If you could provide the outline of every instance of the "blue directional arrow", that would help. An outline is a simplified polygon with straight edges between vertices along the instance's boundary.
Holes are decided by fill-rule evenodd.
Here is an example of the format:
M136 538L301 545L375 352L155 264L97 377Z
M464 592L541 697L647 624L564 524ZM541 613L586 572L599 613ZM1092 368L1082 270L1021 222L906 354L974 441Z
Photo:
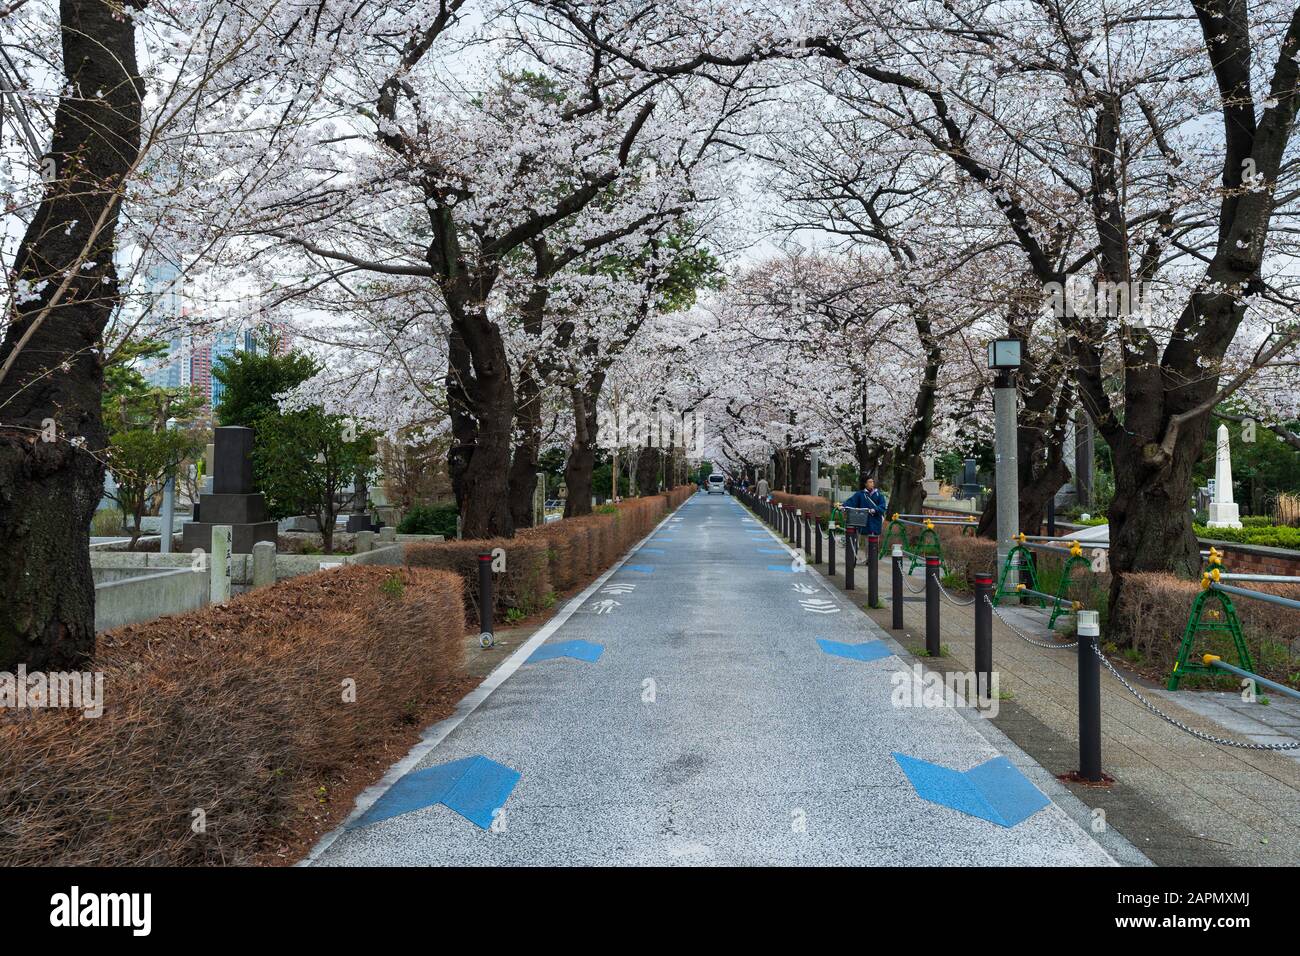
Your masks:
M789 552L780 549L761 548L757 549L758 553L769 554L788 554Z
M1005 828L1013 827L1049 804L1050 800L1040 791L1004 756L999 756L965 772L961 772L894 751L893 756L921 798L994 823Z
M527 659L527 664L562 657L568 657L587 662L594 662L598 660L603 652L603 645L585 640L578 639L566 641L543 644Z
M642 547L638 553L649 554L664 554L666 553L664 549L656 548Z
M836 656L867 662L891 656L893 652L882 642L878 640L869 641L859 644L850 644L817 637L817 642L825 653Z
M637 564L629 564L623 566L627 570L635 571L640 573L649 574L654 572L654 566Z
M491 827L494 812L505 804L521 776L517 771L481 755L475 755L407 774L401 778L370 807L358 820L349 825L349 829L364 827L389 818L441 803L483 829Z

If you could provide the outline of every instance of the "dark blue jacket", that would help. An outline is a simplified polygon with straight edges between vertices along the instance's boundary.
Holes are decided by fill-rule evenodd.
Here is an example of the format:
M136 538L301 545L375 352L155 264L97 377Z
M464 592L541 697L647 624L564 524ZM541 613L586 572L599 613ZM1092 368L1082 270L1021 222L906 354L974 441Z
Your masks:
M881 490L876 489L870 492L862 490L857 491L844 502L844 507L873 509L875 513L868 513L866 526L863 530L863 534L876 535L881 534L883 518L887 510L887 499Z

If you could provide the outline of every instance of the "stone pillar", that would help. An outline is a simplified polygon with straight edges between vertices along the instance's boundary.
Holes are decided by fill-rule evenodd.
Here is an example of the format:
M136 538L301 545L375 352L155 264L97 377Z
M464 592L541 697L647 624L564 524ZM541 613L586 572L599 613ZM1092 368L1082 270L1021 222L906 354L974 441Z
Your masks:
M1241 528L1242 524L1239 518L1239 509L1233 498L1233 487L1230 454L1230 446L1229 431L1226 425L1220 424L1217 432L1214 498L1209 507L1208 527Z
M253 545L252 554L253 571L252 576L252 584L254 588L269 586L276 582L276 545L271 542L258 542Z
M354 539L354 554L360 554L370 552L374 547L375 534L371 531L368 530L356 532Z
M382 545L396 542L397 527L389 525L380 529L379 534L379 541Z
M211 528L210 600L213 605L227 602L231 595L231 552L233 528L228 525L216 525Z

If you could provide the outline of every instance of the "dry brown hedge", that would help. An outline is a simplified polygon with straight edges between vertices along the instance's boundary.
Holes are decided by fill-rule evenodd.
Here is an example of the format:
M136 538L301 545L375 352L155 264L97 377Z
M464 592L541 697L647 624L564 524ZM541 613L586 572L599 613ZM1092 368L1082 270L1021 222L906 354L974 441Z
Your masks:
M478 555L501 547L505 553L505 572L494 577L494 622L508 623L512 608L525 616L550 605L557 593L567 592L599 575L693 492L693 486L681 486L665 493L623 501L614 508L519 531L514 538L422 543L407 546L406 563L410 566L439 568L455 572L463 578L466 610L471 621L478 621Z
M1200 584L1165 573L1129 573L1124 576L1125 601L1120 610L1122 617L1112 615L1107 632L1126 636L1145 661L1165 672L1172 668L1194 599L1200 590ZM1300 613L1264 602L1245 598L1232 598L1258 672L1263 676L1287 682L1300 666L1297 652L1300 641ZM1300 599L1300 586L1251 582L1225 582L1296 599ZM1226 660L1235 662L1235 656L1221 640L1210 643L1203 636L1194 649L1194 654L1227 652Z
M773 501L780 504L784 507L797 509L805 513L811 513L818 518L827 518L830 513L830 505L829 500L820 496L800 495L773 491L771 495Z
M479 620L478 555L502 548L505 556L505 571L494 575L493 598L493 619L498 623L506 622L512 609L526 616L546 606L552 590L547 551L544 543L520 537L512 539L503 538L440 542L422 542L408 545L405 550L405 562L409 567L433 568L451 572L460 577L463 583L464 610L467 620L474 624Z
M53 710L14 714L0 723L0 863L7 865L200 865L248 863L286 839L319 788L350 767L396 726L409 723L446 682L462 674L464 653L461 584L457 575L429 570L352 566L293 579L237 597L229 603L100 634L93 669L104 674L104 713L99 719ZM343 681L355 680L356 702L343 702ZM195 809L206 813L205 833L194 833Z

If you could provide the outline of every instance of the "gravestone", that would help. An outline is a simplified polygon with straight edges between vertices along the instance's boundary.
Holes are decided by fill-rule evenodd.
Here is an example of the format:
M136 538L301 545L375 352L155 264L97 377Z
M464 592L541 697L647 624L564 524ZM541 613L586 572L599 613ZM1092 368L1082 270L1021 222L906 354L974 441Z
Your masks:
M978 496L983 489L977 478L977 459L969 458L963 460L962 484L959 497L973 498Z
M924 459L924 476L922 482L923 487L926 497L931 497L939 495L940 483L936 480L934 470L934 460L933 456L927 455Z
M183 527L183 547L186 551L209 550L213 525L229 525L232 529L231 553L251 554L254 544L264 541L276 543L277 522L269 520L263 495L253 491L252 463L253 429L241 427L221 427L214 430L211 492L201 494L199 508L203 520L188 521Z

